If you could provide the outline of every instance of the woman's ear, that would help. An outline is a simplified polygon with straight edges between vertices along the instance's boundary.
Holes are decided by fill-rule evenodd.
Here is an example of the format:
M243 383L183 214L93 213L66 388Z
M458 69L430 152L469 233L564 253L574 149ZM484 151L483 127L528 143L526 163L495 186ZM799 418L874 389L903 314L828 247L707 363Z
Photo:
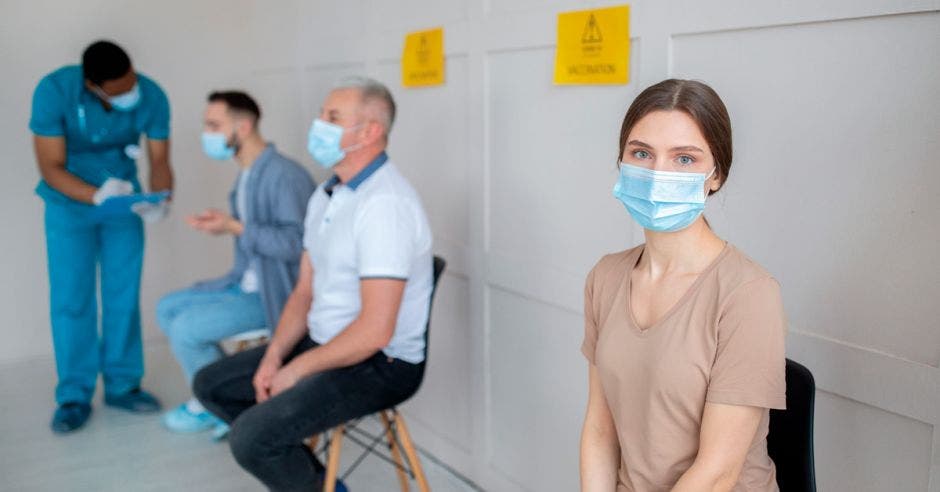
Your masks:
M710 178L706 182L706 186L708 190L707 195L711 195L719 190L723 184L721 175L717 172Z

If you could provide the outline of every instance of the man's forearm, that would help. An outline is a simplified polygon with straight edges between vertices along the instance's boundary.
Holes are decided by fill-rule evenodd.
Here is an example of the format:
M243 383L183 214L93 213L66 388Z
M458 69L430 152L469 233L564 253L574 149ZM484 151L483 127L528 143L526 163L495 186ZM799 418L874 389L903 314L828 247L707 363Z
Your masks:
M369 330L366 325L357 319L329 342L297 357L292 363L297 368L300 377L303 377L337 368L353 366L365 360L374 355L388 344L388 337L378 336L373 330Z
M42 173L43 178L49 186L70 198L77 201L88 204L93 204L93 198L97 188L87 183L65 169L55 169Z
M173 186L173 177L170 165L168 161L161 162L156 162L151 164L150 183L150 189L152 192L168 190L172 190Z

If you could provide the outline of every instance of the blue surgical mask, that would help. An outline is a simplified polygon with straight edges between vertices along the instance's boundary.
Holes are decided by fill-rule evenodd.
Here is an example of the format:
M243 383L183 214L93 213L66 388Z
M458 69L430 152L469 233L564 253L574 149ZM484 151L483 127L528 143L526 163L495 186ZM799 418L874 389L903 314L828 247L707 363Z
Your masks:
M139 104L141 97L139 86L139 84L135 83L131 90L122 94L115 96L109 96L107 99L111 107L119 111L124 111L124 112L133 110Z
M670 172L647 169L621 162L619 178L613 189L613 195L622 202L632 217L645 229L661 232L672 232L684 229L690 225L703 213L705 205L705 182L714 172L714 167L711 173Z
M340 145L344 130L341 126L327 122L318 118L314 120L308 134L308 141L307 150L314 159L325 168L330 169L345 158L346 152L359 148L359 145L343 149Z
M203 132L201 138L203 151L210 158L221 161L228 160L234 157L236 150L233 146L229 146L226 136L222 133Z

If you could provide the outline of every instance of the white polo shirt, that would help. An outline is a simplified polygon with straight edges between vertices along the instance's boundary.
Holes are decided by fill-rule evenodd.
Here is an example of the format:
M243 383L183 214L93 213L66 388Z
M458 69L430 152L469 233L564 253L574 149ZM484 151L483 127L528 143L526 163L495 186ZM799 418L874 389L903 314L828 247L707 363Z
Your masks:
M327 343L357 318L361 309L360 280L372 278L389 278L406 280L406 284L393 337L383 351L387 356L418 364L424 360L424 338L428 316L433 274L432 237L429 224L417 193L383 153L348 183L340 183L335 176L318 187L309 201L305 222L304 245L313 266L313 302L307 317L311 340L321 344Z

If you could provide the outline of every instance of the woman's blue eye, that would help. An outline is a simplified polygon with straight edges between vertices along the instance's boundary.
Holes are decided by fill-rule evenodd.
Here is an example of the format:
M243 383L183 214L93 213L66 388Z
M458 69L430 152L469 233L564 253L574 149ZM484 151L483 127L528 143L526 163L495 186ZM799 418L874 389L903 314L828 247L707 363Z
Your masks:
M636 158L641 159L645 159L649 157L650 155L647 151L643 150L637 150L633 152L633 156Z
M686 155L681 155L676 159L679 164L687 166L692 164L696 161L691 157Z

